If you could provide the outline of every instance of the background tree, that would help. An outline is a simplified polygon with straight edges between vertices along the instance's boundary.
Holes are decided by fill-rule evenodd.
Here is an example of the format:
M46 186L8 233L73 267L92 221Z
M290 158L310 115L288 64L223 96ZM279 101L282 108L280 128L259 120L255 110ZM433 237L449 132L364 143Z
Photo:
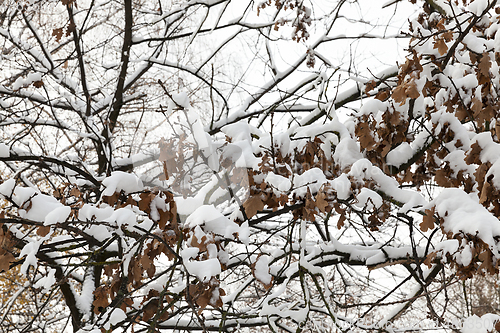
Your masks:
M492 331L498 318L495 302L488 308L474 308L494 291L471 294L473 275L498 274L500 229L500 184L496 178L500 154L497 132L500 45L497 38L499 8L495 0L402 2L285 0L264 2L219 0L167 1L5 1L0 6L0 41L2 45L0 83L1 162L0 265L3 286L11 291L1 301L1 327L4 332L53 331L93 332L110 331L156 332L161 331L402 331L429 328L444 331ZM408 48L399 68L394 58L371 63L368 70L358 70L365 64L355 48L393 47L401 37ZM366 13L375 5L388 19L370 21ZM402 13L410 19L407 27L391 26Z

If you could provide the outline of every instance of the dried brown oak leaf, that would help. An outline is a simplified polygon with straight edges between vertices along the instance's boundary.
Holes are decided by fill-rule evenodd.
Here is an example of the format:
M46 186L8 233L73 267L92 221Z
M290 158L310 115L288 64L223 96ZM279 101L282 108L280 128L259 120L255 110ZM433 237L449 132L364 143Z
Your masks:
M387 89L383 89L385 90L381 90L376 94L375 99L377 99L381 101L385 101L390 95L389 90Z
M155 198L155 194L154 194L150 192L144 192L140 194L140 200L138 206L141 211L148 213L151 211L151 203L154 198Z
M206 235L204 235L199 239L193 234L191 238L190 246L192 247L196 247L202 252L207 250L207 245L210 243L208 243Z
M39 80L38 81L34 81L33 84L34 87L36 88L40 88L44 85L43 81Z
M427 209L425 212L426 215L423 218L423 220L421 224L420 225L420 229L424 232L428 231L426 230L431 230L435 228L434 219L435 207L432 207L432 209Z
M480 198L479 203L482 204L489 202L489 201L492 197L493 191L494 191L494 187L487 181L485 181L481 190Z
M52 33L53 34L51 35L56 37L56 42L59 42L61 40L63 33L63 28L56 28L58 29L53 29Z
M151 278L154 276L156 269L154 265L153 258L152 258L147 255L142 255L139 260L140 263L142 267L146 272L149 278Z
M424 264L428 266L428 268L431 268L433 262L437 256L437 254L436 252L432 252L427 255L425 261L424 259Z
M496 269L493 265L493 259L491 251L487 250L483 251L480 255L479 253L478 259L482 261L481 265L480 265L476 271L481 272L482 269L486 269L487 272L492 275L496 273Z
M111 196L103 196L102 201L110 206L115 206L119 199L120 195L120 193L116 192Z
M10 265L13 261L14 263L15 258L11 253L7 252L0 256L0 273L3 271L7 271L10 269Z
M160 216L160 219L158 220L158 224L161 230L165 229L165 228L167 224L170 220L170 218L175 216L168 211L164 211L161 209L159 209L158 212ZM173 226L176 223L172 223Z
M339 230L344 226L344 222L346 219L345 215L343 214L341 214L337 223L337 227Z
M110 303L108 299L109 292L109 288L106 286L99 286L94 292L94 300L92 304L94 308L94 313L98 314L100 313L102 309L106 308ZM101 310L98 309L101 308Z
M142 319L143 321L147 321L152 318L153 318L155 314L156 314L158 309L159 303L158 299L151 299L143 308L143 315Z
M365 92L369 97L369 92L373 90L377 85L377 82L374 80L372 80L367 83L366 83L365 88Z
M466 164L470 165L471 164L481 164L480 155L482 149L478 143L476 142L472 144L470 149L465 160Z
M45 237L50 231L50 226L39 226L37 230L37 235L42 236L40 237Z
M65 35L66 37L70 36L70 35L76 28L76 26L74 22L69 22L71 23L67 26L67 30Z
M323 192L319 192L316 196L316 207L323 213L325 213L328 206L328 202L326 199L327 195Z
M393 91L391 97L397 102L401 104L399 105L404 105L404 104L406 101L407 96L405 92L406 88L402 85L398 85Z
M496 112L492 106L490 105L486 105L479 113L474 115L475 119L479 125L483 125L484 123L489 122L494 118Z
M453 38L453 33L452 31L448 31L444 33L443 32L442 36L446 42L450 42Z
M420 95L416 84L413 80L408 86L406 90L406 93L409 98L414 99L418 98Z
M81 191L77 188L75 187L71 189L70 194L72 196L77 197L81 197Z
M257 214L258 211L262 211L263 207L264 209L264 204L260 196L261 195L255 195L246 200L243 206L248 219L249 218L250 218Z
M480 74L485 75L483 76L488 77L489 75L489 70L491 66L491 62L490 60L489 53L485 52L484 52L479 62L478 67Z
M477 116L481 111L483 106L482 102L479 98L475 97L472 98L472 103L471 110L474 111L474 116Z
M441 56L447 53L448 49L448 47L445 42L444 39L440 38L434 43L433 49L438 49L438 51Z
M15 243L12 235L5 225L1 224L0 225L0 255L2 255L12 248L13 247Z
M500 321L497 321L495 324L495 330L498 332L500 332Z

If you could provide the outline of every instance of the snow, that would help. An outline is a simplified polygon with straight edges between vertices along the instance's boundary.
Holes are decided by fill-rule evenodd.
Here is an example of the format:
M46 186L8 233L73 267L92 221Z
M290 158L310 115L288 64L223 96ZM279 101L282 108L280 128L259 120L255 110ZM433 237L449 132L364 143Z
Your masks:
M253 151L252 146L249 142L243 141L240 141L230 144L239 148L240 154L237 160L234 160L234 155L231 157L235 167L242 168L250 168L254 170L259 170L259 163L262 161L254 155Z
M0 143L0 158L8 158L10 156L9 147L3 143Z
M177 211L181 218L181 219L185 219L187 215L188 216L204 203L206 197L212 188L218 184L217 180L214 176L211 181L206 184L200 189L199 189L194 197L190 197L184 198L179 196L174 198L177 207Z
M142 153L134 154L127 158L117 158L113 160L113 164L117 166L121 166L128 165L132 164L135 168L153 161L158 160L159 154L158 150L149 154Z
M259 257L255 263L254 270L254 274L257 280L267 285L271 283L272 277L270 273L269 275L269 257L266 255L264 255Z
M380 112L383 112L387 110L387 104L377 99L371 99L366 101L365 101L361 108L360 109L360 115L367 115L371 114L376 115Z
M280 192L285 192L289 191L292 185L290 180L287 178L280 175L277 175L272 172L269 172L265 178L265 182L272 186L273 188L278 190Z
M212 170L219 171L220 149L224 158L229 158L235 166L259 170L263 152L269 152L271 147L279 147L285 162L279 161L291 174L278 172L258 173L257 179L269 185L276 195L285 193L294 195L297 200L309 193L325 192L337 204L361 210L372 210L381 207L384 198L394 198L392 207L401 204L400 212L411 214L418 223L417 212L435 205L436 211L444 220L443 229L452 233L470 233L482 238L491 248L499 249L496 240L500 235L499 221L479 203L477 194L470 195L460 190L450 189L431 191L437 197L428 205L428 193L420 194L409 184L402 185L370 162L368 152L362 152L354 134L355 119L361 115L369 115L379 119L392 108L392 103L379 101L370 96L348 106L354 115L341 124L334 109L355 93L362 92L368 79L350 78L357 81L355 88L336 92L341 80L328 87L323 77L333 80L326 71L344 72L342 68L329 69L323 66L304 80L291 78L300 90L289 89L284 81L300 62L286 61L292 69L279 72L275 77L265 74L264 85L253 86L243 82L232 91L230 86L221 90L227 95L229 108L214 125L235 122L225 126L218 135L209 135L211 124L204 128L202 121L193 110L201 103L190 104L188 93L174 93L170 102L171 109L175 108L174 101L186 110L178 111L168 121L174 122L177 116L188 115L187 121L180 124L188 131L187 142L198 145L199 152L208 159L207 166ZM302 299L293 299L295 294L285 295L297 285L296 273L302 268L313 274L323 274L325 282L330 273L319 266L331 265L336 260L359 260L361 265L375 266L396 259L412 257L414 253L407 235L403 235L403 227L397 219L389 219L380 233L373 233L374 237L383 237L375 241L359 229L360 235L356 236L352 227L335 230L335 218L325 222L325 230L331 233L332 242L327 242L317 234L315 227L306 229L306 220L301 221L301 242L288 239L298 235L299 231L288 234L285 223L290 222L291 211L251 227L247 221L242 224L233 222L237 216L244 220L236 202L220 204L215 198L223 198L225 193L214 176L207 184L200 184L194 197L174 198L181 218L180 222L184 236L179 249L185 271L205 283L221 273L221 264L230 268L244 262L248 274L240 280L228 270L220 280L221 284L230 294L225 301L248 296L245 288L253 283L248 267L253 264L255 278L264 283L270 283L274 274L286 274L276 286L252 305L251 313L272 316L267 318L240 318L241 323L274 321L287 322L279 317L290 318L299 321L307 317L309 301ZM417 151L431 142L432 137L441 138L440 133L446 126L454 133L441 143L448 152L446 157L434 161L439 165L449 164L455 177L461 171L473 178L478 165L467 165L464 160L472 142L477 142L482 148L480 160L492 163L486 177L500 190L500 146L495 142L499 139L489 133L476 135L444 107L439 109L455 92L454 82L464 104L470 103L470 97L481 95L476 72L471 67L468 49L481 53L494 42L481 36L481 28L472 32L456 50L450 65L440 74L430 71L437 66L425 58L421 58L425 71L409 78L415 81L420 92L426 79L439 81L441 89L434 103L432 94L425 98L421 96L414 101L414 118L409 118L410 105L394 106L403 119L411 121L406 138L409 142L402 142L384 157L388 164L399 167L413 157ZM159 196L150 205L151 210L148 218L134 206L116 208L108 206L97 198L79 209L66 206L54 198L41 193L35 186L30 186L23 178L25 171L19 171L15 177L0 184L0 194L19 204L21 216L39 221L49 226L66 221L74 209L82 223L74 222L87 234L102 242L119 233L122 243L114 242L110 246L123 245L123 265L126 269L134 255L144 250L143 244L123 234L121 229L133 230L137 224L153 233L160 235L155 223L159 218L159 211L170 209ZM304 148L305 144L316 137L322 141L320 148L334 165L331 170L315 168L293 175L295 168L302 170L298 164L287 165L287 153L294 154ZM63 81L55 69L48 78L55 85L46 84L46 88L53 87L50 104L81 108L85 105L85 100L81 100L81 84L68 78ZM145 187L136 175L123 172L113 172L110 176L102 180L102 196L122 192L127 194L141 192ZM459 264L470 265L474 252L472 244L454 239L443 241L436 237L429 241L429 250L451 254ZM29 265L37 266L35 255L43 238L29 239L20 226L16 236L23 237L28 243L20 252L24 259L23 271L27 272ZM34 80L39 80L49 72L31 73L13 83L20 99L28 95L35 104L49 101L36 94L29 95L34 88L21 89ZM158 149L146 147L154 152L145 151L120 160L109 157L114 166L130 164L136 166L143 165L157 156ZM127 318L121 309L108 309L103 315L90 317L101 325L108 328ZM208 67L197 68L194 60L185 59L189 67L151 57L153 62L159 62L201 77L210 77ZM183 291L189 282L181 268L173 275L182 275L173 288L164 284L171 282L160 278L149 285L156 290ZM78 301L83 313L88 316L92 299L93 282L86 273L83 290ZM40 265L37 278L32 280L37 288L48 290L54 283L54 271ZM93 107L105 109L112 103L111 89L100 91L92 87ZM263 129L269 129L268 114L261 110L271 110L270 105L275 106L276 125L272 135L247 123L251 122ZM144 57L133 63L135 72L127 77L127 84L134 82L133 78L150 64ZM100 116L106 111L99 111L85 124L76 126L82 128L88 125L92 130L102 127ZM425 55L438 55L437 50L432 48L434 39L431 34L427 43L414 49L419 53L427 47ZM77 90L73 95L60 92L61 103L56 97L56 83L63 83ZM220 321L210 319L221 313L216 311L200 313L208 327L220 325ZM165 323L179 323L191 327L199 324L182 315L168 319ZM285 267L269 263L280 260L282 264L291 248L300 254L300 259L285 263ZM467 9L474 13L480 13L489 3L485 0L475 0ZM467 25L471 14L457 16L461 22L443 20L445 25ZM134 43L155 35L139 28L133 37ZM31 54L35 56L33 69L44 63L43 54L31 47ZM200 240L206 236L206 252L193 246L193 236ZM497 27L490 29L491 37L495 36L495 48L500 49L500 35ZM6 144L0 143L0 158L10 157L10 151ZM235 111L233 102L240 103L238 95L249 96L240 109ZM445 0L434 0L448 12L454 5ZM160 14L170 23L185 13L176 14ZM405 78L398 77L384 82L381 87L388 87ZM497 64L492 60L491 79L499 74ZM277 99L290 93L290 97L282 103L273 104L275 95ZM121 140L113 140L117 152L124 151ZM138 305L142 290L130 293ZM321 100L303 103L318 92ZM88 138L90 134L74 132L74 137ZM224 112L221 100L217 99L217 112ZM319 122L307 123L317 116L326 114ZM287 122L287 117L294 117L297 109L302 116ZM423 34L430 34L430 30L414 25ZM250 243L250 235L261 243L257 246ZM220 14L229 13L233 8L221 8ZM80 165L78 159L65 156L76 165ZM424 255L425 249L417 247L417 255ZM359 216L353 213L350 217L355 224ZM96 249L85 247L75 251L93 251ZM333 36L325 35L317 40L324 41ZM244 29L246 22L234 20ZM413 125L420 115L423 123ZM208 0L203 2L213 4L221 0ZM436 21L440 19L440 14L432 13ZM63 126L72 126L77 123L69 121ZM96 166L89 160L89 171ZM404 304L400 302L396 310L402 309ZM20 50L30 45L19 44ZM205 54L200 54L201 59L209 59ZM420 132L413 142L413 133ZM84 267L74 274L83 274ZM286 113L288 107L298 108ZM398 234L391 233L397 225ZM102 82L114 82L105 77ZM427 244L416 238L417 244ZM463 64L459 64L460 59L468 60ZM79 244L85 241L76 240L73 244ZM118 69L107 69L108 74ZM16 186L16 181L27 186ZM224 85L215 77L215 83ZM392 208L395 217L398 208ZM355 236L360 244L352 242ZM476 323L478 318L468 318ZM463 145L455 145L459 139ZM26 149L38 149L35 145ZM339 115L346 111L338 109ZM223 324L236 323L229 320ZM11 32L0 30L5 35ZM144 142L155 142L146 138ZM175 59L170 53L167 58ZM464 11L457 7L457 13ZM242 307L237 310L246 313ZM434 104L439 110L434 112ZM224 141L224 133L229 139ZM2 92L8 88L0 87Z
M279 318L292 318L297 321L300 322L306 318L309 311L308 307L296 310L291 307L293 306L277 306L271 303L271 301L281 296L285 293L285 288L287 284L287 280L286 282L275 288L272 294L266 296L263 302L261 310L259 312L259 317L269 318L275 315Z
M295 176L293 183L294 193L301 197L305 196L309 187L309 189L311 194L317 193L323 184L327 182L326 176L322 170L318 168L313 168L304 172L303 174Z
M329 182L332 188L336 191L338 199L343 200L347 200L351 194L351 183L346 174L342 174L342 175Z
M496 31L494 37L494 46L495 52L499 52L500 50L500 29L498 29L498 24L494 24L491 26L496 28Z
M39 240L37 241L31 241L26 244L21 251L19 255L19 258L25 257L20 269L22 274L26 275L30 266L33 266L35 270L36 270L38 262L36 255L40 246L43 241L44 240Z
M211 278L221 274L221 267L220 263L218 259L214 258L215 259L209 259L201 261L184 261L184 265L189 273L195 276L201 281L207 283Z
M179 92L181 93L173 94L172 97L175 102L175 103L184 108L187 109L190 107L190 102L188 94L185 92Z
M446 108L442 107L439 111L434 113L432 116L432 122L438 124L436 127L436 131L441 131L444 126L448 125L450 130L453 131L454 135L453 140L445 144L447 149L450 151L456 150L456 143L460 140L462 145L460 149L469 149L470 143L469 133L467 130L453 114L446 112Z
M219 171L219 159L213 143L211 137L205 132L200 119L196 115L196 119L190 119L190 123L192 127L192 133L198 149L202 152L206 159L207 166L214 171ZM187 114L193 114L193 111Z
M223 215L212 205L202 205L196 209L193 213L188 216L184 224L184 228L193 228L197 226L202 226L205 233L210 233L230 239L235 239L235 235L237 234L239 239L244 242L249 241L245 235L248 235L248 224L243 224L240 226L234 222L231 221Z
M472 89L478 87L479 83L478 83L476 75L472 74L467 74L469 75L466 75L462 78L456 78L455 77L454 82L457 87L461 87L463 89ZM463 72L463 68L462 71L460 72Z
M44 221L44 225L46 226L55 224L65 222L71 212L71 207L67 206L63 206L55 209L46 215Z
M409 255L413 255L413 248L410 246L406 246L396 247L388 245L375 243L370 245L344 244L334 238L332 238L331 242L320 246L321 253L314 255L317 259L309 261L313 264L317 265L322 261L332 259L331 255L326 257L325 253L337 253L340 255L345 254L352 260L357 260L365 262L365 264L370 266L385 262L389 259L398 259L405 258ZM425 248L416 246L415 250L418 256L423 256L425 252Z
M490 3L490 0L476 0L472 2L471 2L468 7L468 10L472 12L476 15L478 16L482 14L483 11L487 8Z
M225 126L221 128L221 131L228 136L231 137L233 142L238 141L244 140L250 142L251 142L251 135L252 133L251 128L245 120L241 120L239 121ZM259 132L261 131L256 130Z
M98 225L94 224L91 227L85 230L85 233L99 241L102 242L112 237L112 233L109 231L107 227L101 224Z
M40 73L30 73L25 80L23 77L20 77L13 83L12 88L14 90L18 90L22 87L25 87L36 81L41 81L41 77L42 78Z
M102 221L108 218L113 214L114 210L112 207L107 207L101 208L96 206L92 204L85 204L79 209L78 214L79 219L85 221L85 220L89 221L94 219L94 218L98 221Z
M436 244L435 249L436 251L441 252L444 254L452 254L456 253L459 248L460 244L458 240L456 239L447 239Z
M63 218L65 213L69 214L68 208L67 208L54 197L43 194L36 193L34 189L21 187L15 187L13 199L23 209L19 209L19 215L23 218L35 221L44 222L44 224L47 216L48 216L48 225L53 223L62 222L56 220ZM53 212L52 216L48 215ZM59 212L54 213L56 210Z
M114 171L111 175L103 180L102 185L106 188L102 193L103 196L112 196L116 192L124 191L126 195L133 192L138 192L143 190L143 186L142 182L136 175L120 171Z
M5 197L10 197L12 194L14 190L16 184L15 179L11 178L7 180L0 184L0 195L4 196Z
M308 137L312 140L316 137L324 138L324 144L330 145L330 142L336 145L339 143L339 138L349 137L349 134L347 130L344 125L339 122L335 114L333 120L324 124L314 124L302 126L297 126L291 127L288 132L292 133L293 137ZM284 133L278 137L286 136L287 141L290 141L288 133ZM288 149L284 149L284 153L288 153Z
M382 198L379 194L374 191L367 188L362 188L360 192L356 197L357 201L355 204L358 208L363 209L371 210L375 208L379 208L383 203L383 199Z
M389 196L396 199L400 202L404 203L398 212L405 213L412 209L425 205L427 202L421 194L411 190L401 189L398 182L393 178L385 174L377 167L372 165L370 161L366 159L360 159L353 164L348 175L349 175L358 181L364 183L364 180L373 180L377 185L377 189Z
M195 276L201 281L206 283L214 276L221 274L221 266L219 260L216 258L212 258L202 261L190 260L196 257L199 251L199 249L195 247L189 247L181 250L181 256L183 259L183 263L187 271L191 274Z
M39 73L29 73L27 77L27 81L29 81L31 83L36 81L40 81L42 78L41 74Z
M104 323L104 327L107 331L108 330L110 329L111 325L115 325L127 319L127 315L126 314L122 309L118 308L113 308L110 315L108 320Z
M485 179L489 179L490 176L494 176L492 178L492 182L494 186L498 189L500 189L500 159L498 159L490 168L487 173Z
M120 208L114 211L112 215L105 220L105 222L116 223L117 226L120 227L123 225L134 225L136 222L136 215L132 210L127 207L123 208Z
M485 50L486 46L483 39L478 37L471 34L466 34L464 38L463 39L463 43L474 52L479 53L483 53Z
M472 179L475 179L474 175L475 169L473 165L467 165L465 162L465 152L461 150L457 150L449 153L443 160L445 162L449 162L450 168L454 171L452 174L453 177L457 177L458 172L462 170L469 174Z
M150 205L150 209L151 209L150 215L154 221L156 221L160 220L160 214L158 210L159 209L165 212L169 210L169 205L165 202L165 198L163 198L160 196L156 196L152 201Z
M77 331L77 333L101 333L103 332L99 329L97 328L91 329L93 328L88 328L88 329L85 327Z
M90 319L90 314L91 308L94 298L93 294L95 289L94 276L94 266L88 266L85 271L84 278L80 295L75 295L76 301L76 305L80 312L86 320Z
M56 270L51 268L49 268L49 272L44 276L37 281L36 282L33 287L36 289L41 288L43 293L48 293L56 283L56 279L55 276Z
M398 168L403 164L407 162L416 152L411 148L410 144L406 142L402 142L401 144L389 152L386 156L386 162L390 165L394 166Z
M354 140L350 138L343 138L340 142L336 147L333 155L334 163L339 164L342 170L350 166L357 161L363 158L363 156L360 151L359 144Z
M457 263L463 266L467 266L471 263L472 259L472 253L471 246L470 244L466 244L461 251L454 256Z
M496 242L494 238L500 236L500 221L495 217L483 206L479 203L479 199L476 194L466 194L463 190L456 188L446 188L430 203L435 205L437 214L445 219L442 226L445 232L452 232L453 234L466 233L476 235L480 238L493 249L497 248Z
M471 144L477 142L482 149L480 155L480 159L483 163L487 162L494 163L500 158L500 145L493 140L490 132L484 132L473 136L475 137L471 140Z
M36 190L34 188L30 188L17 186L14 190L14 194L12 198L17 205L21 207L27 201L38 194ZM48 198L48 200L56 200L53 198Z

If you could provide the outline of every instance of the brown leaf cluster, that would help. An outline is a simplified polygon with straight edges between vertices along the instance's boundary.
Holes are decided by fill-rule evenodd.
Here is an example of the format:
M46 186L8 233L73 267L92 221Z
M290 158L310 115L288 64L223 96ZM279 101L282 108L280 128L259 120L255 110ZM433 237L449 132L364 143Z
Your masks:
M308 11L304 4L304 2L299 0L268 0L261 3L257 6L257 15L260 16L260 11L270 6L275 6L278 11L285 10L294 10L296 16L291 22L294 29L292 40L299 42L307 40L309 36L307 29L307 27L311 25L311 18L308 14ZM278 23L274 27L275 31L279 29ZM277 22L283 22L282 20Z
M133 300L126 296L127 292L141 287L145 278L153 278L156 273L156 266L154 262L162 253L172 261L176 256L176 249L182 233L178 224L176 208L172 193L165 191L151 191L145 190L139 194L138 199L134 199L133 195L126 195L122 193L115 193L111 196L101 198L103 202L117 209L130 205L135 206L159 226L160 231L145 241L142 250L130 259L127 272L122 272L122 266L117 263L103 265L104 273L111 281L97 288L94 293L93 309L96 314L105 312L109 306L120 307L124 311L133 304ZM148 320L160 305L156 299L156 308L154 295L149 294L142 303L148 302L143 313L144 320ZM79 197L83 194L77 189L72 188L70 192L74 197ZM166 210L155 206L158 199L166 204ZM168 313L163 315L168 317ZM66 191L66 189L59 190Z
M372 115L364 115L360 117L355 128L355 133L360 144L361 149L365 150L366 157L374 164L378 166L385 172L390 172L386 167L385 158L388 153L403 142L407 142L407 138L404 133L408 131L409 122L401 117L400 113L395 110L388 109L379 111L383 112L381 121L376 121Z
M189 298L198 306L198 315L209 305L218 308L222 307L223 303L221 297L226 295L224 289L220 288L220 281L213 276L212 279L206 283L200 282L196 284L191 284L188 289Z
M145 297L141 303L142 307L142 320L147 322L151 319L156 316L161 321L167 320L170 315L168 306L164 306L164 301L170 303L174 300L167 294L162 296L157 290L151 289ZM170 307L170 310L173 310L173 307Z
M499 274L500 260L495 260L492 252L488 245L475 235L465 234L457 234L453 235L449 234L446 236L450 239L458 239L460 245L456 253L460 253L464 250L463 241L470 246L470 249L472 253L472 259L468 266L464 266L456 261L455 257L455 253L446 253L446 259L457 272L457 275L463 280L471 278L474 275L479 274L483 275L485 274L494 275ZM427 257L424 263L429 266L436 258L438 253L432 252Z
M435 207L430 208L432 209L427 209L424 216L421 224L420 225L420 229L424 232L428 231L426 230L431 230L435 228L435 223L434 225L435 218L434 220Z
M456 127L459 122L470 135L488 131L495 143L500 143L500 111L496 78L500 59L500 54L490 50L480 53L472 51L458 29L445 18L438 19L429 11L418 16L419 27L410 26L412 40L406 61L399 69L397 85L391 89L390 99L377 94L376 99L387 100L388 110L378 110L383 113L383 120L372 115L359 115L355 130L355 135L365 155L386 173L395 176L401 185L408 184L418 189L423 185L429 184L445 187L461 188L468 193L478 191L480 203L496 217L500 217L500 189L495 187L495 174L488 175L492 163L481 161L482 148L475 142L469 150L466 143L457 138ZM479 272L493 274L498 272L498 264L487 245L475 235L461 234L449 234L442 230L447 238L462 240L473 247L473 261L466 267L461 267L449 253L447 260L455 267L462 278L468 278ZM385 166L385 156L403 142L412 143L416 135L423 133L426 122L433 127L427 132L429 138L424 147L407 163L396 169ZM464 75L474 75L480 88L462 87L460 81L446 75L445 66L459 63L464 67ZM426 211L420 226L422 231L435 230L436 225L442 225L443 220L432 207ZM472 28L473 32L487 39L494 38L486 33L488 26L479 20ZM464 161L469 167L465 167L446 157L457 150L464 152ZM441 106L446 106L447 117L453 115L458 121L452 124L439 122ZM437 52L433 55L423 54L419 48L422 43L429 43ZM343 216L339 221L339 227L343 226L345 219L349 217L339 204L334 204L335 210ZM426 104L425 109L416 109L416 100L422 96L433 102ZM438 253L430 253L425 263L431 265L438 257ZM365 93L376 89L376 81L367 83ZM428 30L426 38L418 31L423 27ZM423 79L424 65L431 69ZM423 90L418 89L424 81ZM352 188L355 196L357 188ZM403 111L400 116L398 109Z
M14 237L4 224L0 224L0 273L8 271L10 269L10 265L15 261L15 258L12 252L11 252L15 243Z
M393 91L391 96L393 100L397 102L401 105L405 105L407 98L414 99L419 98L420 94L419 90L417 87L416 83L412 80L407 82L406 82L397 86Z

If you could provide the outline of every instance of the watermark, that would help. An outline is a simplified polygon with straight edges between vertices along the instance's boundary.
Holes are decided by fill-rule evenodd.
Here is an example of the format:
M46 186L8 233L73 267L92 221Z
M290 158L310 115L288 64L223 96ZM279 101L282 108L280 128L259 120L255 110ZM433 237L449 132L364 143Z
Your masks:
M356 325L369 326L371 329L392 331L390 330L401 331L416 331L449 330L469 332L488 332L494 330L496 323L500 322L500 316L492 314L486 314L481 317L475 316L476 315L463 319L455 318L450 320L439 318L441 319L402 319L395 322L362 323L358 321L356 324L352 324L351 329Z
M247 164L241 145L233 143L222 135L216 139L208 135L203 128L202 122L195 111L185 108L181 108L169 116L168 122L169 126L163 138L158 141L159 152L156 159L156 166L142 166L143 161L139 159L133 161L134 169L139 170L139 176L144 183L150 187L173 192L176 197L182 197L183 199L196 198L196 205L211 205L218 206L241 205L249 197L249 184Z

